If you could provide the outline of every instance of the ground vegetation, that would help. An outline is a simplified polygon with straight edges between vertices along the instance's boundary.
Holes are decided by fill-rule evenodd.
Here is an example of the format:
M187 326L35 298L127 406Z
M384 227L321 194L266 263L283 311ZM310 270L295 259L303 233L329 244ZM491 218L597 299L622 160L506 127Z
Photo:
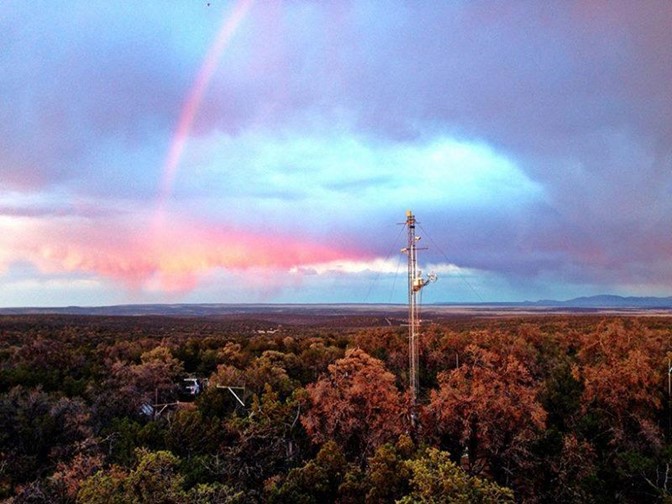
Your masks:
M408 392L406 329L388 317L348 316L310 318L239 318L103 317L52 315L0 316L0 501L9 503L184 502L209 503L269 502L273 503L512 502L672 502L672 418L669 362L672 357L672 317L555 315L434 318L423 326L421 341L421 392L413 423Z

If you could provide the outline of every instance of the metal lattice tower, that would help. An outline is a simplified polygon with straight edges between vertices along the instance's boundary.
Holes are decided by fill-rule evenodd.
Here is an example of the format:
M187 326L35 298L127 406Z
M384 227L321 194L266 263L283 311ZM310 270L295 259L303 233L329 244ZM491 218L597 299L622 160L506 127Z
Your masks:
M401 251L408 255L408 296L409 314L408 318L409 332L409 388L413 409L412 420L415 424L415 407L419 391L419 328L420 324L418 294L425 285L436 280L436 275L430 274L427 278L423 278L421 273L417 268L417 251L422 249L416 246L421 237L415 235L416 219L409 209L406 214L407 218L405 224L408 231L408 246Z

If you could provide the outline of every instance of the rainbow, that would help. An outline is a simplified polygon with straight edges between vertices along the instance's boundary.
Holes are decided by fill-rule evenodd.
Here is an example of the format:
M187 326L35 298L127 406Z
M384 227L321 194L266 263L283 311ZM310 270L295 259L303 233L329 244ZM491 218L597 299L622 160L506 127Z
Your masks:
M232 9L226 11L220 28L204 59L193 85L190 90L182 108L177 126L163 167L158 200L158 214L162 214L167 200L172 192L180 162L195 119L208 86L217 68L222 55L254 2L254 0L239 0Z

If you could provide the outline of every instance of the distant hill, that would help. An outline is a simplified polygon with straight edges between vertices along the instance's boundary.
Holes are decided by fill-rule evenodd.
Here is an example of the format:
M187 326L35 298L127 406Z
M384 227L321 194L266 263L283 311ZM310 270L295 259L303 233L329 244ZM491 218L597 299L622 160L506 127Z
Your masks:
M614 295L595 295L597 296L580 297L564 301L548 300L542 300L534 302L525 303L527 306L577 308L606 308L629 309L644 309L667 308L672 308L672 297L625 297Z
M405 312L406 307L402 304L318 304L181 304L138 304L91 307L32 307L0 308L0 315L52 314L92 316L162 316L191 317L248 316L252 314L263 314L279 316L286 316L296 312L306 315L339 316ZM528 309L536 311L579 310L637 310L672 309L672 297L625 297L613 295L599 295L587 297L580 297L564 301L548 300L513 302L453 303L434 303L425 305L426 309L444 307L448 309L464 307L470 309L486 310L499 309L514 311Z
M205 303L183 304L140 304L86 307L73 306L67 307L32 307L0 308L0 315L39 315L46 314L92 316L164 316L187 317L247 317L251 315L262 314L284 317L298 312L304 315L327 316L363 315L398 311L403 313L406 309L405 305L395 304L378 305L374 304L228 304L209 304Z

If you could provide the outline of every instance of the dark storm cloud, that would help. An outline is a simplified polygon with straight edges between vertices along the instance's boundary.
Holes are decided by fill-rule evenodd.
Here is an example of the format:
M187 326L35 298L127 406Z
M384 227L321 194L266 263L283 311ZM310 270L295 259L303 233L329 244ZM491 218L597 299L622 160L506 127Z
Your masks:
M513 285L535 282L603 285L607 289L636 284L657 286L672 279L672 171L672 3L666 0L626 1L576 1L564 2L255 2L221 57L196 113L177 175L174 209L198 220L237 219L235 224L277 233L304 232L309 239L335 242L363 256L384 256L407 207L414 209L437 246L427 252L427 260L446 261L508 279ZM3 191L42 191L99 200L105 208L123 209L130 200L153 204L165 158L184 104L225 15L236 2L209 9L191 2L72 2L67 4L8 2L0 16L0 169ZM395 155L406 162L429 163L442 147L471 146L490 164L471 180L476 164L456 165L455 157L437 168L395 164ZM30 208L30 201L3 206L4 216L50 217L51 206Z

